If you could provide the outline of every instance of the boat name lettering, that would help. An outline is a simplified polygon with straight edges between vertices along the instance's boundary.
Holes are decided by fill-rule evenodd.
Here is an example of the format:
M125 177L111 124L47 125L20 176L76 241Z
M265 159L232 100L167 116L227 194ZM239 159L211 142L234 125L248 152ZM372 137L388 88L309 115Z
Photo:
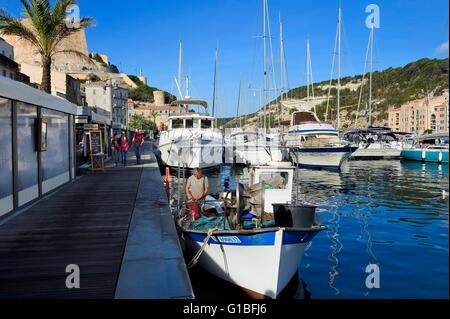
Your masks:
M212 237L212 238L215 242L226 243L237 243L235 244L241 243L241 240L236 236L218 236L216 237Z

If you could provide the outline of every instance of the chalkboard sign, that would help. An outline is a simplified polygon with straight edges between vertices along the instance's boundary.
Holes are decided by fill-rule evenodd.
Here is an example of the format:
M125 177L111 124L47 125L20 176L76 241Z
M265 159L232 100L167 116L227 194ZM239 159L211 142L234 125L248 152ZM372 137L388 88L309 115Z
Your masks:
M102 143L101 132L99 131L90 131L90 150L92 155L99 154L97 153L102 153Z
M101 131L97 131L96 130L92 131L89 131L90 154L91 156L91 170L103 170L104 168L104 155L102 151L103 150L102 143L102 136Z

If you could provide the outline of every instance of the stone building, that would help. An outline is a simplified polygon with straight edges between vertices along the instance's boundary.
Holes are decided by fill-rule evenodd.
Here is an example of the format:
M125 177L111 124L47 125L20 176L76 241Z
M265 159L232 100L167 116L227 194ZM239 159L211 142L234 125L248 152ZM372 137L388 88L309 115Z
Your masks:
M149 118L156 123L157 127L161 130L164 128L164 124L167 120L168 117L172 115L185 113L189 110L183 107L174 106L170 105L164 103L165 99L164 92L160 91L154 91L154 103L150 103L128 100L129 118L130 119L134 116L141 115L147 118Z
M20 72L20 66L15 60L14 51L14 47L10 44L0 37L0 76L7 77L11 79L25 83L30 83L30 80L28 76Z
M111 114L112 127L114 131L128 130L128 88L117 82L110 80L107 81L99 81L86 84L85 87L86 101L89 106L96 108L102 109L110 114Z
M398 108L393 108L389 110L389 116L388 123L389 127L395 131L402 132L409 132L421 135L426 131L430 130L434 133L440 133L449 132L449 100L448 91L443 95L434 97L432 96L408 102Z

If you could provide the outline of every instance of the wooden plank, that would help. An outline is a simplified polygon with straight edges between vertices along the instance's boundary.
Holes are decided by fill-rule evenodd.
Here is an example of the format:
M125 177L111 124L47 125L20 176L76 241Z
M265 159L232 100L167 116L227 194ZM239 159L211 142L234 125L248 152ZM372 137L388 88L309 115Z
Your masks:
M89 174L67 186L52 196L41 201L26 211L0 226L0 298L113 298L130 222L142 172L142 166L131 166L124 168L108 168L104 171ZM76 264L80 266L81 289L67 289L65 285L66 274L65 267L69 264Z

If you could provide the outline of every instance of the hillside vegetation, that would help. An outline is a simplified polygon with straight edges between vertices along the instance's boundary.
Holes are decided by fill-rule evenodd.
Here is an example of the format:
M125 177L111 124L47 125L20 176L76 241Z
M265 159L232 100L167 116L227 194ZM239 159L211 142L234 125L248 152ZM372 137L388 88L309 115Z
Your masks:
M153 91L159 91L159 89L155 87L151 87L143 83L137 76L133 75L128 75L129 77L138 87L130 90L128 96L135 101L140 101L145 102L152 103L154 102ZM175 96L165 91L164 90L165 99L165 103L169 104L170 103L176 100Z
M449 59L430 59L424 58L401 67L391 68L373 73L372 96L373 103L372 107L373 121L380 123L385 122L388 117L388 109L391 107L398 107L409 101L425 97L429 93L436 96L443 94L444 90L448 90L449 86ZM363 75L341 78L341 110L347 114L345 115L355 117L357 109ZM317 114L321 120L325 117L329 84L329 80L314 84L315 96L321 98L322 102L317 107ZM328 120L335 120L337 111L336 105L337 97L336 80L333 80L329 102L329 107ZM305 99L307 96L307 87L303 86L292 89L287 93L288 97L294 99ZM360 111L361 117L368 100L369 92L368 79L370 75L366 74L363 89ZM228 127L236 125L236 121L231 121L224 125ZM250 118L258 116L258 112L249 116ZM273 127L278 121L271 121ZM278 105L273 100L270 104Z

